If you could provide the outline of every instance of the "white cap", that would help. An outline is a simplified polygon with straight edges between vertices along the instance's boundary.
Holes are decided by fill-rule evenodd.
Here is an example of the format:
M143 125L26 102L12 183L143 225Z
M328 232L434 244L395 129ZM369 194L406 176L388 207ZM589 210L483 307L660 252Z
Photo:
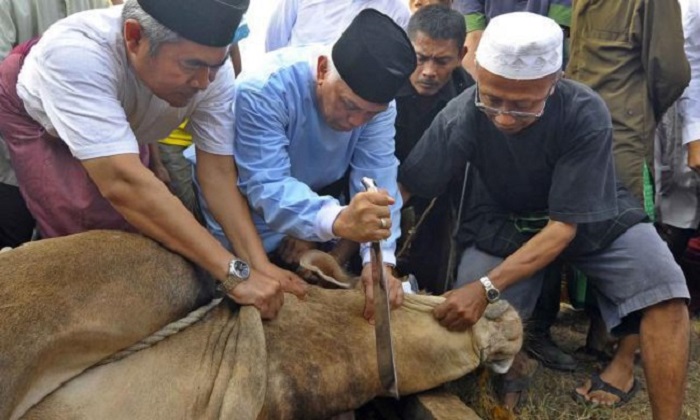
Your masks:
M492 73L509 79L520 80L530 80L542 78L561 69L562 65L563 32L559 25L552 19L537 14L526 12L516 12L497 16L490 21L482 36L476 52L476 60L477 64Z

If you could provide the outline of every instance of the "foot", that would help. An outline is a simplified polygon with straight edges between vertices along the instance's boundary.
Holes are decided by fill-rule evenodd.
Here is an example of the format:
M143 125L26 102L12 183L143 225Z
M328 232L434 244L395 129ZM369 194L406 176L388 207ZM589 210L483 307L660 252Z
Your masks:
M543 366L551 369L570 372L576 370L577 366L577 362L575 358L561 350L554 342L549 334L538 334L530 337L525 344L524 347L527 353L542 363Z
M616 406L626 402L635 394L637 386L632 369L627 369L611 364L600 375L596 374L591 378L587 380L584 385L576 388L575 392L586 401L595 405Z

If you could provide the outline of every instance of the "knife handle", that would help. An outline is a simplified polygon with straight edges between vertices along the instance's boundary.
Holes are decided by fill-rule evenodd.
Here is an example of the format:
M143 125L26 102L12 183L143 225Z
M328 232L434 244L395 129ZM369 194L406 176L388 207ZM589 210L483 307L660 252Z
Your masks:
M367 177L363 177L361 181L367 192L374 192L378 191L378 188L374 179Z

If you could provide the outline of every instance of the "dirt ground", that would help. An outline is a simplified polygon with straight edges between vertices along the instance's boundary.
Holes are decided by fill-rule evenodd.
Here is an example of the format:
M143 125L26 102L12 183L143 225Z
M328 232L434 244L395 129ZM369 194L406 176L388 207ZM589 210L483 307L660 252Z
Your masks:
M527 400L518 417L503 411L497 407L487 378L488 373L478 373L473 377L468 377L449 385L450 390L456 393L484 419L516 419L549 420L559 419L574 420L612 419L621 420L637 420L652 419L641 363L637 364L635 375L643 387L632 400L622 407L615 409L599 407L595 408L587 407L575 402L571 395L574 388L585 381L593 372L600 371L604 366L599 362L584 362L576 372L570 373L559 372L540 367L534 376L531 390ZM700 318L694 317L691 323L691 349L688 373L688 383L683 415L683 419L692 420L700 419ZM566 351L571 353L584 344L588 322L584 313L564 308L560 314L559 320L552 331L555 341ZM478 389L487 390L480 393Z

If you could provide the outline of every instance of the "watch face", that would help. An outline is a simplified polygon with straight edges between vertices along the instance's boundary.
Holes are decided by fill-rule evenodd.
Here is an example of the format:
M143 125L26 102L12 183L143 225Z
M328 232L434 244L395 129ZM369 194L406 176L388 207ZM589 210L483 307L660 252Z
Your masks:
M487 291L487 299L489 302L493 302L499 299L500 294L497 290L493 289L491 289Z
M234 275L242 279L246 279L249 277L250 273L250 269L248 265L248 264L243 261L239 260L235 260L237 261L234 261L233 266Z

